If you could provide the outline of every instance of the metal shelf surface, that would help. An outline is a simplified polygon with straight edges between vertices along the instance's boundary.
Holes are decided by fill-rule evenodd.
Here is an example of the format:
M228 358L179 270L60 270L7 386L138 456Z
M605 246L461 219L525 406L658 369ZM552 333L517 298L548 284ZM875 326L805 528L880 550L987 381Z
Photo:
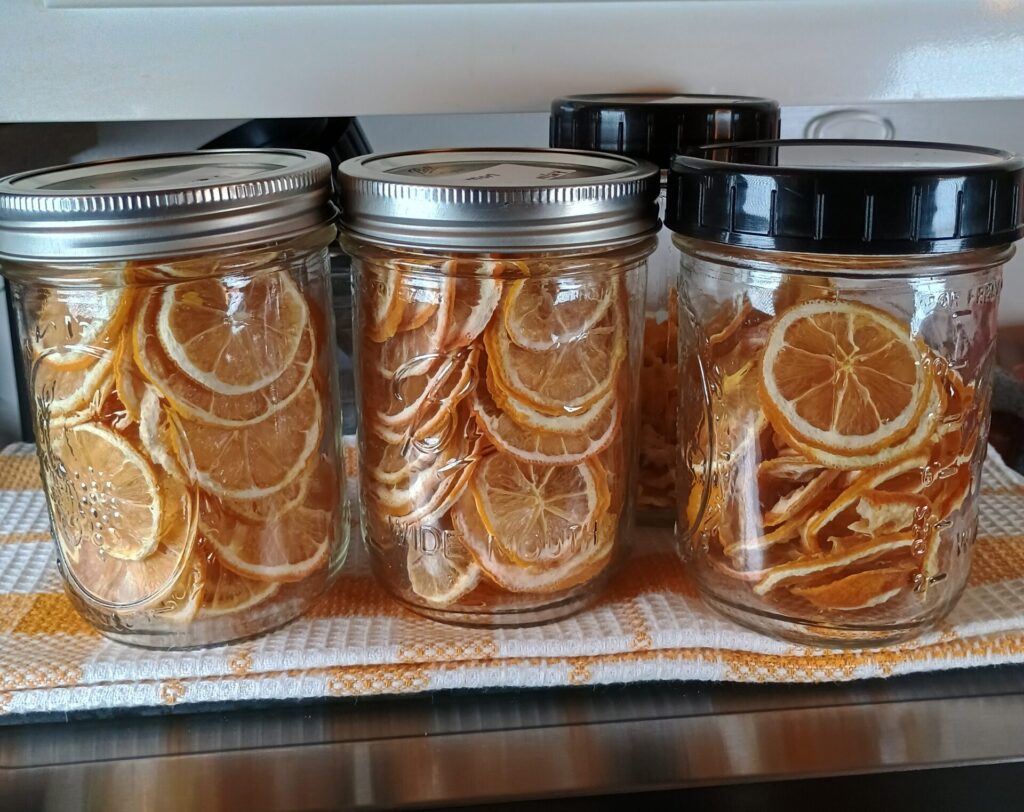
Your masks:
M0 731L0 808L45 809L117 809L132 787L146 810L182 809L229 810L387 808L645 792L679 788L1024 761L1024 667L997 667L838 685L747 685L666 683L552 691L456 693L239 708L149 716L95 716L73 720L6 720Z

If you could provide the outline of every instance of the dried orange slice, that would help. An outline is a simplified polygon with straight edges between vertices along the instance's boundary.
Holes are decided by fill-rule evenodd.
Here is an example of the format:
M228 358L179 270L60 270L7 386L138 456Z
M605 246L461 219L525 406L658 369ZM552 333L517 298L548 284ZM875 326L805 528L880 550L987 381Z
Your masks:
M764 351L761 382L762 403L773 424L802 445L840 456L870 455L898 444L915 430L934 388L922 345L911 336L907 325L884 311L852 301L811 301L796 305L776 317Z
M59 519L55 529L66 567L73 585L90 601L124 610L149 608L165 599L179 583L188 565L196 534L196 512L194 498L184 484L172 478L165 478L161 484L161 521L157 546L142 560L128 560L107 555L105 545L97 545L94 538L72 535ZM171 612L177 606L176 602L164 611Z
M579 549L591 544L597 521L611 503L605 471L592 461L567 466L551 466L525 463L508 454L496 453L485 458L478 465L471 484L472 492L485 527L503 553L511 561L529 565L554 564L577 554Z
M435 606L446 606L454 603L474 590L480 581L480 570L473 557L462 543L446 534L443 540L436 549L424 550L422 544L408 544L407 570L411 588L420 597Z
M867 454L840 454L829 452L803 442L794 436L786 435L788 444L799 453L828 467L841 470L856 470L881 468L894 465L910 456L917 456L931 439L941 412L941 395L937 386L929 385L929 397L925 408L917 417L917 422L911 433L901 441Z
M512 342L522 349L543 352L581 340L604 318L616 300L621 284L617 276L597 279L589 275L585 277L564 276L535 278L516 280L508 285L503 304L503 319L505 331Z
M753 310L751 302L745 294L741 294L732 300L721 305L705 326L708 343L712 346L725 343L737 333Z
M849 532L870 536L875 536L895 533L923 526L932 514L932 506L924 495L912 493L898 493L882 491L867 491L861 496L856 505L856 510L861 518L849 524Z
M448 308L451 294L446 280L434 274L418 273L413 272L399 274L398 298L402 305L401 318L397 328L398 332L417 329L425 325L441 307Z
M810 508L815 507L821 498L833 484L839 475L839 471L823 470L809 481L792 490L779 498L764 514L764 523L766 527L772 527L792 518L798 514L802 515Z
M306 332L309 312L302 294L285 271L246 277L206 279L167 286L160 295L156 324L160 344L167 355L187 375L206 388L223 395L245 395L264 388L277 379L292 365Z
M48 482L54 494L64 495L54 500L56 530L69 551L88 544L97 555L131 561L145 558L153 553L159 542L161 529L165 520L157 475L150 463L121 436L102 425L86 423L56 431L51 441L60 467L46 478L60 477L64 482Z
M461 540L471 552L484 575L499 587L510 592L544 594L562 592L591 581L602 573L612 559L613 541L617 520L613 514L606 513L598 520L595 532L571 555L565 555L557 563L542 565L525 565L511 559L488 531L480 515L474 497L467 491L451 510L452 520Z
M290 404L260 422L231 429L210 425L180 415L178 422L183 440L182 456L186 459L186 470L203 488L215 495L233 499L248 500L263 498L284 489L299 477L320 444L323 428L323 409L315 378L311 377Z
M230 427L255 423L286 407L309 379L315 363L317 340L312 319L308 320L295 357L286 369L268 385L243 395L223 394L198 383L181 369L166 353L156 334L158 312L162 302L159 296L151 295L141 306L134 327L134 362L144 376L156 386L178 412L200 422ZM126 392L130 386L131 377L125 380ZM130 415L132 406L126 401Z
M151 460L173 476L182 481L186 481L187 477L173 449L180 444L180 438L176 436L177 428L166 413L156 389L147 385L140 404L140 416L138 422L138 434L140 442Z
M775 588L810 578L841 570L851 566L858 565L911 550L916 540L914 533L903 533L879 537L847 548L833 554L806 557L767 569L763 578L754 587L755 593L763 596Z
M251 609L267 600L277 593L280 587L278 583L258 581L246 578L221 565L215 555L211 553L195 556L206 560L206 576L200 611L204 617L218 617L245 611ZM209 547L209 543L200 535L198 548L201 552L204 547Z
M220 507L240 519L253 524L263 524L275 521L281 516L304 502L312 482L312 478L319 464L318 458L314 454L301 475L284 488L268 496L250 500L242 500L225 497L216 498ZM213 508L209 504L216 497L210 497L204 493L200 495L200 512Z
M51 288L46 291L34 319L34 327L28 338L34 361L63 370L77 370L93 365L97 358L115 349L122 326L131 308L132 294L123 284L123 275L118 273L112 283L101 288L91 287L78 288L74 287Z
M484 436L500 450L525 462L552 465L568 465L582 462L593 457L606 448L616 437L620 425L618 403L614 400L586 434L561 434L542 432L524 428L514 419L497 407L485 386L478 386L474 391L471 406L478 425Z
M451 300L451 317L441 343L443 348L448 351L470 345L481 335L489 323L501 299L503 283L500 279L493 278L501 271L500 263L488 262L475 269L473 275L466 275L460 267L466 263L461 260L450 260L443 267L443 272L452 277Z
M340 487L332 465L325 457L317 467L304 502L266 525L255 525L238 519L226 511L208 510L200 516L200 528L205 538L212 546L221 564L241 576L259 581L278 583L302 580L326 564L337 529L338 517L337 506L341 498Z
M603 319L590 329L578 340L541 352L525 350L513 342L499 320L494 320L483 334L490 367L504 388L539 411L555 416L573 414L592 405L613 388L626 352L625 315L621 306L610 307Z
M821 538L845 535L850 524L841 520L845 512L849 515L850 522L857 521L860 514L855 511L855 507L864 495L875 490L894 491L893 485L897 483L900 491L907 492L911 487L922 488L921 471L927 464L928 458L925 454L905 458L887 467L865 472L855 478L828 506L811 517L801 533L805 546L812 550L819 550Z
M890 601L911 585L909 569L899 567L881 567L852 574L828 583L814 586L793 586L790 591L794 594L810 602L819 609L841 611L854 611L875 607Z

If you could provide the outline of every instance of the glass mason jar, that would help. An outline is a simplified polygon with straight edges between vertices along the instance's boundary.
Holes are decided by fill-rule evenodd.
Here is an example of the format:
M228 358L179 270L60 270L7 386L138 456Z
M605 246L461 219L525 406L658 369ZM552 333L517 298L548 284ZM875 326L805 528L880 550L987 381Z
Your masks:
M660 218L665 218L665 193L669 166L674 153L686 154L707 144L777 138L780 124L779 103L765 98L723 95L639 94L591 94L562 97L551 102L550 146L623 154L652 162L661 168ZM671 524L675 518L678 387L678 322L676 287L678 257L667 229L660 236L657 248L648 261L644 337L639 390L639 468L637 482L637 516L643 524Z
M414 610L439 620L478 625L535 623L565 616L593 599L625 550L629 535L635 456L636 402L646 258L655 245L657 170L631 159L557 150L457 150L379 156L345 162L339 172L344 215L342 243L352 256L355 297L362 527L375 573L389 591Z
M331 167L325 157L298 151L228 151L168 155L43 170L0 180L0 266L11 285L29 382L39 459L65 588L81 616L113 640L154 647L183 647L219 643L267 631L299 615L325 591L345 559L348 528L340 450L340 427L327 250L336 233L328 200Z
M887 142L776 142L774 165L743 164L746 148L737 145L722 161L681 157L674 163L669 220L682 254L680 282L681 387L705 395L686 399L679 413L682 454L679 517L682 552L706 601L743 625L794 641L839 646L882 644L914 636L946 617L966 585L978 522L977 497L986 449L1001 272L1020 233L1021 160L994 150Z

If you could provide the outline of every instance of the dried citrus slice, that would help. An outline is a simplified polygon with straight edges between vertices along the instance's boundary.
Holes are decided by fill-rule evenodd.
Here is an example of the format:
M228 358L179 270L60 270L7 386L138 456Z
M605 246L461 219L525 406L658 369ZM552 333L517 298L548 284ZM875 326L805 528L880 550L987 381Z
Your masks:
M435 606L448 606L474 590L480 581L480 570L473 557L462 543L454 538L446 536L437 549L425 550L419 544L409 544L407 555L407 571L412 590L420 597Z
M106 352L90 366L73 368L64 368L48 364L34 363L32 369L32 390L40 420L58 420L70 417L76 413L95 414L114 387L113 364L114 353Z
M850 522L857 521L860 516L854 508L865 494L876 490L895 491L894 484L903 492L915 487L919 489L923 486L920 473L927 464L928 455L917 455L905 458L887 467L864 472L856 477L828 506L811 517L801 532L801 536L807 548L813 550L820 549L821 540L847 534ZM844 514L850 521L843 521Z
M856 470L880 468L893 465L910 456L917 456L932 437L941 412L941 395L937 386L929 385L930 394L925 408L917 417L917 422L911 433L901 441L867 454L839 454L826 451L804 442L794 436L786 435L788 444L799 453L828 467L841 470Z
M620 305L609 308L603 319L590 329L578 340L541 352L526 350L513 343L500 320L493 320L483 335L490 365L498 381L510 392L542 412L556 416L575 413L593 404L612 389L626 352L625 316Z
M246 277L202 280L171 285L162 290L156 321L157 333L161 345L168 356L187 375L206 388L223 395L244 395L264 388L281 376L291 365L305 336L309 313L303 295L285 271Z
M339 482L332 466L325 457L317 467L304 502L268 524L256 525L240 520L226 511L210 510L203 512L200 518L200 528L204 537L212 546L221 564L241 576L256 580L276 583L300 581L326 564L337 529L338 515L337 506L341 498Z
M469 394L472 389L479 350L476 346L434 358L418 359L397 369L388 381L383 398L385 406L383 410L373 413L372 418L375 424L397 433L409 427L412 434L428 434L440 411L458 402Z
M158 313L161 303L160 296L152 295L141 304L134 326L134 362L144 376L155 385L177 411L198 421L214 425L237 426L258 422L288 405L309 379L316 359L317 338L312 319L308 319L296 356L280 376L266 386L242 395L225 395L198 383L181 369L166 353L156 334Z
M367 269L360 303L364 314L364 328L367 336L374 342L383 342L395 335L402 320L404 304L399 297L400 271L394 262L386 265Z
M164 516L159 484L153 467L126 439L104 426L86 423L56 431L51 441L60 467L48 477L60 476L67 485L53 485L56 493L67 493L67 500L55 500L55 521L57 532L69 550L87 544L100 556L128 560L138 560L149 556L157 547Z
M194 499L185 485L172 478L166 478L161 484L161 522L157 546L142 560L128 560L114 557L105 553L105 545L98 545L92 536L72 536L66 527L56 526L56 532L67 569L73 584L90 601L124 610L149 608L163 600L178 585L188 563L196 535L196 513Z
M186 481L187 477L174 451L175 446L181 441L177 438L172 440L172 435L177 433L177 428L166 413L156 390L152 386L147 386L142 397L138 425L138 434L140 442L151 460L173 476L182 481Z
M268 496L250 500L244 500L221 497L217 499L219 506L241 520L254 524L262 524L275 521L282 515L301 504L307 496L314 474L319 463L317 456L313 455L301 475L284 488ZM200 494L200 511L208 509L208 503L216 497Z
M814 586L795 586L790 589L792 593L808 601L818 608L823 610L852 611L865 609L881 605L891 600L912 584L908 569L899 567L881 567L852 574L828 583Z
M596 279L591 275L578 277L568 276L544 277L516 280L508 285L503 304L503 323L508 336L521 349L544 352L578 341L585 337L594 326L604 318L615 301L621 284L617 276Z
M115 349L122 326L131 308L132 293L123 285L123 275L118 273L112 283L101 288L91 287L86 288L66 287L48 289L42 299L29 340L34 360L64 370L80 369L92 365L98 356Z
M156 603L146 608L152 615L165 622L180 624L187 624L195 618L203 601L207 575L207 563L202 557L194 555L187 560L183 569L174 585Z
M467 275L462 266L466 264L464 260L449 260L441 270L453 279L451 293L451 316L441 343L443 348L448 351L470 345L481 335L489 323L501 299L503 282L499 279L493 278L500 272L500 263L488 262L473 270L473 275Z
M311 377L290 404L260 422L231 429L199 422L184 416L177 418L183 440L182 456L186 459L186 470L204 489L218 496L244 500L263 498L286 488L301 475L320 443L323 427L322 405L315 378Z
M856 510L861 518L849 524L849 532L870 536L875 536L895 533L923 526L932 513L932 506L924 495L912 493L898 493L882 491L867 491L861 496L856 505Z
M773 505L764 513L764 523L766 527L772 527L781 523L816 506L819 501L825 494L839 476L839 472L831 470L823 470L807 482L803 484L777 499Z
M608 508L610 501L607 479L602 468L593 462L562 466L551 466L525 463L508 454L496 453L485 458L478 465L471 486L483 523L499 548L512 561L529 565L553 564L573 555L590 543L598 519Z
M468 491L453 507L451 512L452 520L461 540L471 552L484 575L498 586L510 592L548 594L565 591L597 578L612 560L613 542L617 519L613 514L605 513L598 520L595 532L571 555L565 555L557 563L541 565L525 565L511 559L488 531L479 513L476 502Z
M485 373L488 392L498 407L525 429L542 432L571 435L584 435L592 430L596 422L604 417L612 406L617 396L616 389L610 389L590 406L582 410L553 415L538 410L529 403L517 397L506 388L495 375L488 363Z
M253 580L239 575L222 565L213 553L201 557L206 559L206 578L200 611L204 617L218 617L248 610L264 602L276 594L280 587L277 583ZM199 551L210 543L200 536Z
M484 386L478 386L473 393L471 406L478 425L485 436L500 450L525 462L553 465L566 465L578 463L593 457L608 446L615 439L619 426L619 410L617 402L613 403L593 425L588 434L558 434L527 429L522 427L511 417L498 408Z
M750 300L745 294L741 294L730 301L723 303L705 325L705 332L710 345L723 344L733 337L740 329L753 310Z
M145 383L134 362L133 351L134 344L131 334L127 334L121 340L116 351L113 364L114 386L120 401L124 405L125 417L124 423L138 423L141 413L141 401Z
M773 424L804 445L836 455L867 455L898 444L916 428L934 387L921 344L910 335L908 325L885 312L854 301L812 301L799 304L778 315L774 322L764 352L761 383L762 403Z
M899 554L911 549L917 538L912 532L879 537L832 554L806 557L768 569L763 577L754 588L755 593L763 596L775 588L813 577L841 570L854 565L860 565L888 556Z
M407 481L395 486L371 488L370 495L379 511L395 518L406 524L415 522L425 525L432 524L444 516L467 489L483 452L483 445L478 443L471 452L431 466L415 473Z

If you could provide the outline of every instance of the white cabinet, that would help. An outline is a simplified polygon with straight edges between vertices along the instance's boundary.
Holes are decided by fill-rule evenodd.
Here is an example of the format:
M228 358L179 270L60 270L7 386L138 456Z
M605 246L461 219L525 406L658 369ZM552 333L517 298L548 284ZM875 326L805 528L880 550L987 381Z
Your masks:
M239 0L0 0L0 121L102 121L418 113L543 111L552 97L572 92L646 90L738 92L775 97L787 105L838 104L893 100L1024 97L1024 5L1016 0L677 0L597 2L370 2L289 0L261 4Z

